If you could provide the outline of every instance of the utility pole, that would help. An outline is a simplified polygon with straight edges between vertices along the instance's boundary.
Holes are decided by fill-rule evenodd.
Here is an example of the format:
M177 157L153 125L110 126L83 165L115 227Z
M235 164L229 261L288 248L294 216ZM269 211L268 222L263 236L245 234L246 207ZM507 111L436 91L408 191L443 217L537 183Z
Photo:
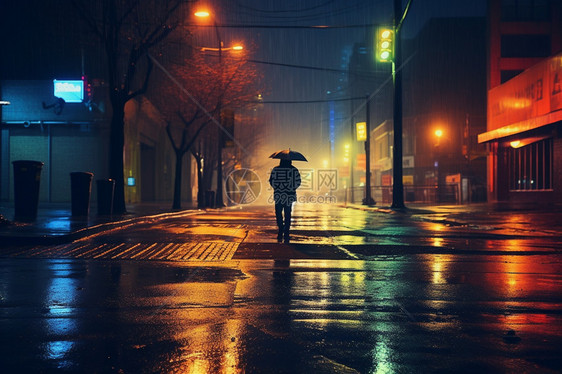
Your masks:
M351 205L354 203L354 158L356 157L354 143L355 145L356 133L354 117L352 114L351 120L351 124L350 129L351 129L350 144L350 178L349 189L350 193L349 195Z
M370 154L370 103L370 98L368 94L366 97L366 137L365 146L366 168L366 176L365 193L365 197L363 201L363 205L372 206L376 204L371 194L371 177Z
M398 209L405 208L404 201L403 172L403 158L402 137L403 133L402 124L402 60L401 37L401 27L404 20L411 5L412 0L409 0L405 10L402 11L402 0L394 0L394 17L395 39L395 47L393 63L392 65L394 85L394 107L393 113L394 135L393 158L393 200L391 208Z
M220 36L219 29L215 19L214 25L218 41L218 51L220 75L219 77L220 81L220 87L218 107L218 120L220 125L218 129L218 137L217 141L218 145L217 160L217 179L216 204L216 208L226 207L223 201L223 183L222 152L224 144L223 129L222 125L223 123L222 113L223 79L222 45L222 40Z

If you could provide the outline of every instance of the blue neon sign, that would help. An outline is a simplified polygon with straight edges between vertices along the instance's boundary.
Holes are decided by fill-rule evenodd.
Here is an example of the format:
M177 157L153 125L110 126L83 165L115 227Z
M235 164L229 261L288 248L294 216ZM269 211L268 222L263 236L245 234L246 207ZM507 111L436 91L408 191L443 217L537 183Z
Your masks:
M58 80L54 79L54 96L60 98L64 99L66 103L79 103L83 102L84 96L84 80Z

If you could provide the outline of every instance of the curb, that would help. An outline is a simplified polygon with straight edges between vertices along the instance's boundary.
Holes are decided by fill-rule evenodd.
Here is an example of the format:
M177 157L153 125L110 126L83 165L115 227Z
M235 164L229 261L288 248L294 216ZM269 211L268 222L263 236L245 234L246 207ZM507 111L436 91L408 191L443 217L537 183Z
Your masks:
M67 234L53 235L4 235L0 234L0 246L9 245L54 245L63 244L92 235L117 227L125 227L142 221L161 220L198 214L207 213L209 210L184 210L177 212L160 213L158 214L134 217L126 219L107 222L87 227L82 228Z

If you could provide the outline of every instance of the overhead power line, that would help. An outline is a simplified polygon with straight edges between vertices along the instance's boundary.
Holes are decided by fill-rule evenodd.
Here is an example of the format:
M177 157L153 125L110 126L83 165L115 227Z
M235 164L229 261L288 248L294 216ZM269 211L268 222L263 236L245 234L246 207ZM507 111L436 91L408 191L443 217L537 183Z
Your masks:
M207 25L187 25L190 26L195 26L199 28L216 28L214 27L223 28L244 28L253 29L257 28L270 29L320 29L318 30L327 29L339 29L358 28L373 27L377 27L380 25L370 23L372 24L345 25L262 25L254 24L256 25L246 24L227 24Z
M291 101L267 101L261 100L251 101L253 102L261 104L305 104L316 103L337 102L346 101L361 100L365 100L364 96L360 97L343 98L335 99L329 99L311 100L307 100L297 101L299 100Z

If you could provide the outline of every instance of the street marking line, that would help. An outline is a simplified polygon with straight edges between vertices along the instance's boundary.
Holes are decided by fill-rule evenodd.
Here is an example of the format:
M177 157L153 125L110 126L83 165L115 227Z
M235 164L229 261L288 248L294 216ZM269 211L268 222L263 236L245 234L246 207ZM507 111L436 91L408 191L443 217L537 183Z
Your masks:
M413 315L409 313L406 309L397 299L393 298L394 301L405 315L413 322L417 322Z
M199 258L204 251L208 246L208 243L205 243L201 242L203 243L198 243L195 250L192 252L190 257L189 258L189 259L196 258L194 259L199 259Z
M61 252L66 256L74 256L76 252L77 253L83 249L88 247L88 244L75 244L77 245L73 245L65 252Z
M231 260L233 257L240 244L241 243L233 242L228 253L226 255L224 259L225 260Z
M121 247L125 246L126 243L122 243L118 245L111 247L107 250L97 254L92 257L95 258L100 258L106 256L108 253L113 252L120 249ZM110 257L111 259L111 256L107 256Z
M186 245L185 243L177 243L175 247L163 258L166 260L176 260L178 257L178 253L180 253L184 252L184 249Z
M188 260L192 257L193 253L195 253L201 245L201 243L197 243L195 242L181 258L181 260Z
M222 261L226 260L227 256L228 256L232 249L237 243L231 242L227 243L226 244L217 255L218 260Z
M83 249L74 255L74 257L81 258L87 257L87 253L88 254L97 250L101 248L104 248L108 246L108 245L104 243L104 244L97 246L88 246L80 248Z
M207 254L204 258L204 260L212 259L216 257L215 256L219 251L225 243L219 243L216 242L212 243L207 252Z
M136 243L132 245L127 249L118 253L113 257L111 258L115 259L119 259L122 258L127 254L130 252L134 251L137 247L141 246L141 243Z
M159 243L154 243L148 246L144 249L136 253L131 256L131 259L139 258L140 256L144 256L146 252L151 251L153 247L154 247Z
M348 256L354 259L358 260L362 259L360 257L354 254L344 247L335 243L332 244L337 248L342 251Z
M169 250L169 248L174 246L176 244L174 243L169 243L165 245L161 248L162 249L157 250L150 254L149 259L163 259L163 257L161 255Z
M153 255L160 252L166 245L165 243L155 243L154 245L150 247L151 248L146 251L145 251L141 257L141 258L146 259L151 259Z
M36 246L10 255L15 257L73 258L88 259L133 259L187 261L225 261L231 259L239 246L240 242L206 241L208 242L164 243L93 243L75 242L67 244L43 247Z

